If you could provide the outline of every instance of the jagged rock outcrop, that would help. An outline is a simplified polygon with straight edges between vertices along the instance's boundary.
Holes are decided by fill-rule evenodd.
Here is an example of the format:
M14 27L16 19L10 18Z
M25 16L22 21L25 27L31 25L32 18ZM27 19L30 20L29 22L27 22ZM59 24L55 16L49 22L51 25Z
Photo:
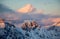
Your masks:
M30 20L26 21L22 24L22 29L25 30L29 30L33 29L33 30L40 27L37 23L38 22L32 21L28 21Z

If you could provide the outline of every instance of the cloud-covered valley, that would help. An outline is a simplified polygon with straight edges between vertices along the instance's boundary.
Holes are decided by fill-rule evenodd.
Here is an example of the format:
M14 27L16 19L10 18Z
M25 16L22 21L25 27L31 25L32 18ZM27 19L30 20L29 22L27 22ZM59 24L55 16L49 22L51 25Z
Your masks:
M30 4L24 5L26 6L22 8L17 11L12 10L7 7L7 6L0 4L0 9L1 7L0 12L0 18L5 19L5 20L14 24L18 24L18 26L21 22L22 24L24 20L34 20L38 22L39 24L44 25L50 25L52 23L60 22L60 16L59 15L55 15L43 14L43 10L41 10L37 12L37 10ZM37 14L32 14L35 13ZM26 10L25 11L25 9L26 9ZM28 14L27 15L27 13L28 13Z

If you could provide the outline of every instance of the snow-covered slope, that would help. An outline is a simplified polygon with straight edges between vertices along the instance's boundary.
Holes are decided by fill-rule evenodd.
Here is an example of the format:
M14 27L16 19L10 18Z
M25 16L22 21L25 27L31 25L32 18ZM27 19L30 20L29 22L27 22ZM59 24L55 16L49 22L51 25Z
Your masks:
M0 39L24 39L24 37L22 33L16 30L15 26L9 23L5 22L5 28L0 28Z
M14 26L14 25L7 22L5 22L5 27L4 28L0 28L0 39L60 39L60 26L54 26L56 25L52 26L45 26L39 27L39 25L36 25L36 22L32 22L31 28L29 24L29 22L27 25L26 24L24 28L26 29L21 28L23 27L18 28ZM28 24L29 26L27 26ZM31 22L30 21L30 23L31 23ZM23 26L24 26L24 25L23 24ZM36 28L36 26L37 26L37 27Z
M60 26L54 26L56 25L50 26L45 26L39 27L37 24L37 27L35 27L31 26L34 28L31 28L26 25L25 29L21 28L23 29L19 29L17 30L23 33L25 37L25 39L60 39ZM28 24L29 24L29 23L28 22ZM33 24L34 24L34 23L33 22ZM35 26L36 26L36 25L35 24ZM29 29L30 29L30 30L29 31ZM20 31L20 30L21 30L22 31Z

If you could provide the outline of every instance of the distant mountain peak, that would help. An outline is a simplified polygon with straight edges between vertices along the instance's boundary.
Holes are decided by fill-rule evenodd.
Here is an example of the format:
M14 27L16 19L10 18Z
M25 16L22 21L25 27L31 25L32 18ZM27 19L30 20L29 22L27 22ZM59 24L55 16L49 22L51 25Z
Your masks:
M25 6L17 10L18 12L27 13L32 12L36 9L30 4L26 4Z
M44 10L42 9L37 10L37 8L36 8L31 4L27 4L21 8L18 9L17 12L22 13L36 13L40 14L44 13Z

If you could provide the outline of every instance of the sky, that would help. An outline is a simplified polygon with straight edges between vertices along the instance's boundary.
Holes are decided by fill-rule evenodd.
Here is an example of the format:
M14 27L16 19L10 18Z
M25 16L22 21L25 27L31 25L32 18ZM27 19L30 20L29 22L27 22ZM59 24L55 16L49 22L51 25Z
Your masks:
M49 13L54 14L52 13L56 14L60 14L60 0L0 0L0 3L5 5L12 9L13 10L17 10L27 4L29 4L34 5L32 6L39 10L44 10L45 15L46 14Z

